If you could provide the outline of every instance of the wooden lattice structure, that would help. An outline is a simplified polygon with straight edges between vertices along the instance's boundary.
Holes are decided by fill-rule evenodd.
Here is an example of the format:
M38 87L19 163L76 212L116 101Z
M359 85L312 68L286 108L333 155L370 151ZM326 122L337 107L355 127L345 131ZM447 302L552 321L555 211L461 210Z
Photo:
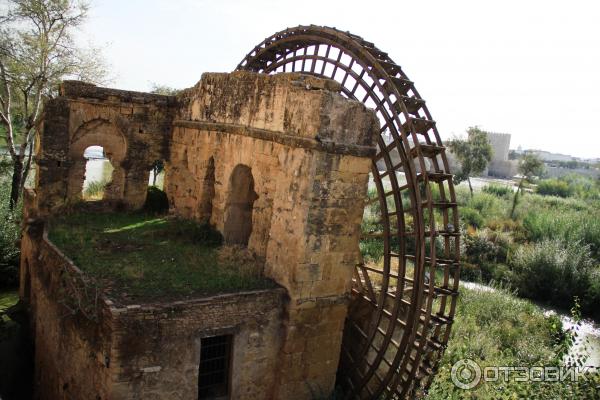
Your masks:
M444 147L425 102L399 66L373 44L355 35L332 28L313 26L300 26L281 31L266 39L252 50L239 65L237 69L273 74L284 72L299 72L332 79L342 84L342 94L375 110L381 124L376 154L372 164L372 178L377 194L367 203L378 202L380 209L379 229L366 233L364 240L376 238L383 241L383 265L362 264L357 266L354 281L353 298L345 329L338 381L348 398L381 399L413 397L423 395L429 385L447 342L455 311L459 278L459 225L455 195Z

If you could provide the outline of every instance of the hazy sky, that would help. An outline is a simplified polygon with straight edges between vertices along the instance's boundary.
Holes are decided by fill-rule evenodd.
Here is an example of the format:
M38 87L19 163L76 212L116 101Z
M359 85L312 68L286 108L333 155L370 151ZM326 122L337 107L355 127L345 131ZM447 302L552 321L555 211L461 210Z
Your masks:
M196 83L203 72L231 71L252 47L277 31L301 24L312 24L332 26L355 33L374 43L400 65L425 99L443 137L462 134L468 126L478 125L487 130L512 134L511 147L536 148L584 157L600 157L600 4L596 1L457 1L326 1L298 0L294 1L98 0L92 0L92 10L83 36L104 47L115 77L112 87L145 91L154 82L178 88L189 87Z

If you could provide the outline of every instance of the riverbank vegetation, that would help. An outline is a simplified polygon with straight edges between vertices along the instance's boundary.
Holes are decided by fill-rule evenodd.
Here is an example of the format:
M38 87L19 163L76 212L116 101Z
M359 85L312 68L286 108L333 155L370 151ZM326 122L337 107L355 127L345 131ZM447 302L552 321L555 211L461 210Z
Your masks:
M566 310L573 306L573 298L578 297L581 302L581 309L584 316L600 319L600 180L578 176L569 176L559 179L542 180L537 186L527 186L519 197L513 214L514 196L514 186L488 185L471 195L468 188L462 185L455 188L461 223L462 242L461 251L461 279L487 284L493 280L515 291L519 296L546 303L551 306ZM380 264L383 256L383 239L371 238L362 239L360 246L365 262ZM374 201L367 207L362 225L363 233L381 231L379 202ZM377 195L373 188L369 193L369 197L375 199ZM570 193L568 197L556 196L555 193Z
M576 333L563 329L560 318L545 315L542 308L530 301L543 303L568 313L578 297L576 315L600 319L600 181L588 177L568 176L563 178L538 181L536 186L526 183L511 216L515 197L513 185L488 185L472 194L466 185L456 186L456 192L461 222L461 279L494 286L496 290L476 291L461 287L455 320L446 352L429 394L429 399L500 399L597 398L600 391L600 375L596 372L580 383L562 382L498 382L482 384L471 390L461 390L451 381L451 368L459 360L472 359L481 366L557 366L564 362L564 356L573 343ZM360 249L366 263L380 264L383 256L383 240L371 237L361 240ZM362 229L364 233L381 231L379 202L372 202L366 209ZM370 190L369 197L376 198L376 191Z
M585 374L577 382L544 382L520 381L514 378L522 375L510 374L507 382L499 375L499 380L483 382L468 390L457 387L452 380L452 366L462 360L471 360L478 364L482 371L486 367L530 367L534 366L559 367L563 362L565 354L573 341L579 340L575 332L563 330L560 319L555 315L545 315L541 309L529 301L520 299L507 289L497 286L491 290L474 290L463 288L459 297L455 319L449 342L429 392L428 400L470 399L596 399L600 389L600 375L596 373ZM566 362L576 364L578 355L574 355ZM572 313L577 314L577 308Z
M507 213L511 206L511 193L500 187L488 186L471 198L464 187L456 188L464 235L464 242L462 278L485 283L494 280L514 289L519 296L543 302L565 310L572 307L574 297L580 298L583 315L600 319L600 183L591 178L569 176L565 178L544 180L535 188L521 196L513 219L509 218Z

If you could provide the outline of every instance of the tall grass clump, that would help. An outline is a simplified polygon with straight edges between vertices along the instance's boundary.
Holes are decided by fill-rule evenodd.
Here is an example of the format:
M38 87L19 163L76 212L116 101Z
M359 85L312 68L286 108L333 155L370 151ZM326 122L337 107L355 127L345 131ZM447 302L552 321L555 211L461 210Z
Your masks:
M465 207L460 208L460 218L463 223L474 228L483 228L485 220L479 211L470 207Z
M97 200L102 199L106 188L109 182L105 180L95 181L89 182L88 186L84 190L83 195L84 199L93 200Z
M478 192L459 210L469 209L476 210L483 218L485 223L486 222L493 219L498 219L504 217L506 214L507 200L499 198L495 195L483 192Z
M559 238L566 242L580 242L585 245L589 246L592 256L600 264L600 212L596 211L582 212L569 211L557 209L542 209L529 211L523 220L523 225L527 233L528 239L537 242L554 238Z
M482 192L494 195L498 197L508 197L513 194L513 190L510 186L491 184L493 185L487 185L483 187Z
M512 283L520 295L552 304L559 307L568 308L572 306L575 295L582 300L582 310L587 313L600 311L600 303L594 304L595 293L590 293L590 288L599 286L598 282L594 282L599 278L598 267L592 257L589 246L577 241L567 241L559 239L547 239L540 242L520 247L515 253L511 263L513 272Z
M574 188L566 182L562 180L556 179L547 179L539 182L536 188L536 192L539 194L549 196L556 196L564 198L570 197L574 195Z

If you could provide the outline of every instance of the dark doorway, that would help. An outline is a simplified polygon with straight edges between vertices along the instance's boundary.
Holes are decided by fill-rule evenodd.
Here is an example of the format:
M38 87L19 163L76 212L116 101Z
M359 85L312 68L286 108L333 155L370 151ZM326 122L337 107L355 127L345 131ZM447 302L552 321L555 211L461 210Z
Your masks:
M224 335L204 338L201 339L200 362L198 380L198 399L227 399L229 394L230 369L231 359L232 335Z
M229 190L225 210L224 238L226 243L247 246L252 230L252 217L253 203L258 197L254 190L254 181L250 167L240 164L234 168L229 180Z

